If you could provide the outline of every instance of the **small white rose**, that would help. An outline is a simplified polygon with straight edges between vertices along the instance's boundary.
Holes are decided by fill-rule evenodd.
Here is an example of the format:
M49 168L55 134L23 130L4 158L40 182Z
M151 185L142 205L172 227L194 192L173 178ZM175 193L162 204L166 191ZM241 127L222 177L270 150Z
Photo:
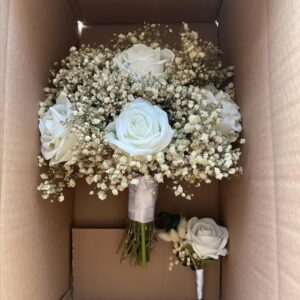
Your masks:
M217 129L223 133L227 134L233 131L238 132L242 132L241 119L241 115L239 111L239 107L230 97L227 93L218 90L212 86L206 86L207 90L206 95L208 100L215 103L221 102L222 106L222 119L217 125Z
M193 217L188 221L186 238L188 242L192 245L193 249L196 253L201 259L208 259L206 258L218 259L219 256L227 256L227 249L225 248L229 237L229 234L226 228L218 225L213 219L209 218L198 219L197 217Z
M150 73L155 76L163 76L165 70L165 66L168 62L170 65L173 61L175 56L171 50L167 49L162 49L158 48L154 49L143 44L136 44L130 48L125 50L118 54L114 57L113 61L120 69L124 69L140 76Z
M49 109L40 120L39 124L39 128L41 136L41 153L45 159L50 160L49 165L51 166L63 162L71 160L72 156L72 149L77 141L76 135L71 133L67 130L66 125L67 120L72 113L72 106L69 100L65 97L60 97L56 100L56 104L49 108Z
M109 143L112 147L116 147L133 156L145 155L159 152L164 150L168 146L172 139L173 135L173 131L168 122L168 116L162 109L141 98L138 98L126 106L115 120L106 127L106 137Z

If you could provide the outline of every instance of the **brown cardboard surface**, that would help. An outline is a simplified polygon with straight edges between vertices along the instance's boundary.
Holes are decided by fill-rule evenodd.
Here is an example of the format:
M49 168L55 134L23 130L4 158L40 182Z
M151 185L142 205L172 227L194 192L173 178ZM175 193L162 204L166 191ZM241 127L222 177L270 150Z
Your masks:
M300 239L300 169L300 75L300 2L296 0L282 1L281 0L268 1L269 70L270 76L270 99L274 161L275 185L277 229L279 299L295 300L300 299L300 261L299 257Z
M249 143L245 145L243 162L245 169L244 176L230 183L226 182L221 185L221 215L229 229L231 236L228 259L222 269L222 299L254 299L295 300L300 298L300 265L297 253L299 248L300 211L299 198L300 190L299 175L299 127L300 123L299 112L299 96L300 72L299 55L300 29L299 21L300 1L268 1L236 1L224 2L221 17L221 45L228 55L227 60L236 66L237 97L243 114L245 134Z
M270 299L295 300L300 298L300 266L298 258L300 221L299 222L300 208L298 199L300 194L299 173L299 138L300 112L299 99L300 70L299 57L300 27L299 23L300 1L289 1L238 1L224 2L221 16L221 44L228 55L227 60L236 66L236 81L238 96L243 114L245 133L248 143L244 148L244 157L245 175L237 181L221 184L221 214L231 233L231 240L229 250L231 254L222 269L222 293L224 299Z
M74 290L73 292L74 300L98 300L100 299L111 300L189 300L196 299L195 276L194 272L187 268L180 265L176 267L170 272L168 268L169 257L171 252L171 244L161 241L157 242L151 256L151 261L146 269L131 266L127 263L120 263L119 258L115 253L124 232L123 230L99 229L73 229L73 260ZM205 295L204 300L219 300L219 262L212 262L205 270L205 284L204 291Z
M0 206L1 210L0 227L0 296L1 300L48 300L59 299L69 287L70 245L70 229L72 205L71 196L63 205L52 204L42 199L36 189L39 181L39 172L36 159L40 147L37 123L38 102L43 98L43 88L46 84L48 69L55 61L65 55L70 45L76 43L77 38L74 29L75 21L68 7L61 1L20 0L12 1L1 0L1 71L1 126L0 145L1 174L0 191L1 195Z
M75 194L74 207L73 226L78 227L84 227L89 228L93 227L100 228L124 228L126 224L128 213L128 192L127 190L116 196L110 195L106 200L102 201L97 198L97 196L88 196L89 186L83 181L77 185ZM183 199L175 196L172 190L167 189L167 185L159 185L159 194L156 209L156 213L164 211L176 212L182 213L188 217L195 216L209 216L219 220L218 182L215 182L210 185L204 185L198 189L194 189L195 193L194 199L190 200Z
M72 300L72 289L70 288L60 300Z
M82 227L123 228L126 224L128 212L128 192L127 190L117 196L109 196L106 200L101 201L95 196L92 197L88 195L89 187L83 181L77 186L75 195L74 208L73 225L76 227ZM188 217L195 216L210 216L217 220L219 217L218 184L219 183L215 182L210 185L204 185L198 189L194 189L195 193L195 197L190 201L175 196L172 190L167 189L167 185L159 185L159 194L156 209L157 213L164 211L176 212L182 213Z
M1 223L1 219L2 211L1 207L2 189L3 176L2 172L3 166L3 140L4 134L3 130L4 124L4 100L5 92L6 70L7 46L8 24L9 0L5 1L2 1L0 7L0 41L1 39L0 48L0 225ZM1 225L0 228L0 299L1 297L1 283L3 275L2 269L1 246L2 240L3 242L1 231Z
M141 26L141 24L112 24L110 25L102 25L84 26L80 41L82 45L83 44L97 44L101 43L108 44L111 38L114 33L120 34L121 33L126 33L135 30ZM191 29L197 31L202 39L210 41L217 45L218 41L217 27L216 27L215 23L192 23L188 25L190 25ZM173 34L167 37L166 42L172 45L178 40L178 32L182 25L178 23L176 24L168 24L173 30Z
M243 119L244 134L248 142L243 148L243 159L244 175L235 180L222 182L220 191L221 215L230 232L229 256L222 268L222 299L227 300L274 300L278 299L277 239L276 230L276 206L274 188L274 171L271 116L270 111L269 73L268 58L267 5L266 1L244 1L237 0L224 2L220 23L221 46L227 55L226 60L235 66L235 77L237 93L237 101L240 105Z
M192 23L195 22L213 22L218 12L221 0L188 0L184 1L164 0L165 1L155 0L150 1L144 0L71 0L72 5L77 14L79 20L83 21L87 24L127 24L149 22L177 23L183 21Z

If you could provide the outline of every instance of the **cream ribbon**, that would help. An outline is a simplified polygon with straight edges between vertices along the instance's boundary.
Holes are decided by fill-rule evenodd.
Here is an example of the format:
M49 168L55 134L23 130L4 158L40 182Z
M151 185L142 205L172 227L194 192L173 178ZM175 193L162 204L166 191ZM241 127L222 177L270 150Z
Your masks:
M202 300L203 298L203 291L204 277L204 273L203 269L199 269L197 270L196 271L196 279L197 295L197 300Z
M152 179L148 179L141 177L138 184L134 185L135 184L129 184L129 192L128 211L128 215L131 220L136 221L142 223L148 223L154 220L155 203L156 203L158 192L158 182Z

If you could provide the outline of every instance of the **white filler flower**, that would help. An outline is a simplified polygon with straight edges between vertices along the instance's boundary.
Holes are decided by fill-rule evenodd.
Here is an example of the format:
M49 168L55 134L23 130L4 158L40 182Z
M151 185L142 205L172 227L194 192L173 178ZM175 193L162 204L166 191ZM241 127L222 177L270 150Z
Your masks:
M175 56L171 50L158 48L154 49L143 44L136 44L130 48L125 50L118 54L114 57L113 61L120 69L124 69L128 71L141 76L149 73L156 76L160 76L164 74L165 66L168 62L170 65L173 61Z
M207 91L206 95L208 100L216 103L221 102L222 106L222 119L217 125L217 129L223 133L227 134L233 131L236 132L242 132L242 127L240 123L241 121L241 115L239 111L239 107L230 97L227 93L218 90L212 86L207 86Z
M106 136L109 143L112 147L116 147L133 156L144 155L160 152L168 146L172 139L173 135L173 131L168 122L168 116L162 109L141 98L137 98L127 106L123 110L115 120L106 127Z
M216 259L220 256L227 256L227 249L225 248L228 240L229 234L226 228L218 225L213 219L209 218L198 219L197 217L193 217L188 221L186 238L188 242L192 245L193 249L200 258L205 259L209 258Z
M40 120L39 124L39 128L41 135L41 152L45 159L50 160L49 166L57 164L61 162L69 161L72 157L72 150L77 140L76 136L68 131L66 127L66 122L68 118L72 112L72 106L69 100L65 96L61 96L56 100L56 104L49 108L49 109Z

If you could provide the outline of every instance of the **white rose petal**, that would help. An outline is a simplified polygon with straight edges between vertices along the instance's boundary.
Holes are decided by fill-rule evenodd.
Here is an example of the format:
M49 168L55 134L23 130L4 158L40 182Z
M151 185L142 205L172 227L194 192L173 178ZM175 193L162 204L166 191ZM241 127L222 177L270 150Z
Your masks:
M112 147L116 147L133 156L153 154L163 150L168 146L172 139L173 135L173 131L168 122L168 116L162 109L141 98L137 98L125 108L115 120L106 127L106 136L109 143Z
M69 100L65 97L59 97L56 102L56 104L49 108L42 118L39 123L39 128L41 136L41 152L45 159L50 160L49 165L51 166L63 162L71 160L72 156L72 149L76 143L77 139L75 134L71 133L67 130L66 125L67 120L72 113L72 106Z
M124 69L140 76L150 73L155 76L163 76L165 69L165 64L171 64L175 57L174 53L168 49L162 49L158 48L154 49L143 44L136 44L130 48L125 50L118 54L114 57L113 61L120 69Z
M193 249L196 253L201 259L208 259L206 258L218 259L219 256L227 256L227 249L225 248L229 237L229 234L226 228L218 225L213 219L207 218L199 219L195 217L189 220L187 227L187 233L186 238L188 242L192 245Z
M222 106L222 119L217 125L217 129L223 133L227 134L233 131L238 132L242 132L241 119L241 115L239 111L239 106L232 100L228 94L222 91L217 90L212 86L207 86L206 96L209 101L216 103L221 102Z

